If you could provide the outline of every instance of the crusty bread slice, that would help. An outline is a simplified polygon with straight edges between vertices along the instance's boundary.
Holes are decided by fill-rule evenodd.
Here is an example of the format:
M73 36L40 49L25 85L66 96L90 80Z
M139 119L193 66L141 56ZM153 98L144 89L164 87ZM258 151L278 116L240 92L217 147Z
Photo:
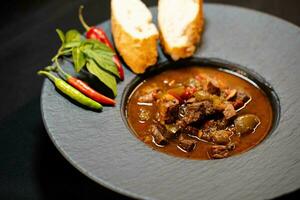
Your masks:
M199 42L204 23L203 18L203 0L159 0L158 5L158 22L160 33L160 37L161 43L165 53L169 54L173 60L177 60L181 58L191 57L195 52L197 43Z
M131 68L133 72L138 73L143 73L146 69L148 67L156 63L157 61L157 41L159 37L157 28L152 22L152 15L144 3L139 0L111 0L111 16L112 32L114 40L116 47L126 64Z

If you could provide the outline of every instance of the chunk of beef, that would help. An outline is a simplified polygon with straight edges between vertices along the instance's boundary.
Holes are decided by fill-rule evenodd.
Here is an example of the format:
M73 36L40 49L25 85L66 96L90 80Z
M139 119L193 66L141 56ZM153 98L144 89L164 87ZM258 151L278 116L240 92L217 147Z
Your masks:
M179 140L178 146L185 151L188 152L192 151L195 147L196 145L196 141L192 139L184 138L182 135L181 137L180 135Z
M201 116L199 115L203 114L201 112L200 106L201 108L201 104L198 103L200 102L195 102L197 103L186 104L182 104L179 109L179 115L180 119L177 123L177 124L180 123L179 125L183 128L187 125L191 123L199 120Z
M198 121L202 118L206 116L214 114L216 111L211 102L207 100L203 101L202 101L189 104L185 104L179 108L179 112L180 120L178 120L182 122L176 122L178 123L187 125Z
M156 144L161 145L165 145L169 142L167 140L160 131L156 125L151 125L150 130L151 133L153 137Z
M216 126L218 130L224 129L228 126L229 122L226 118L220 118L222 119L215 120L216 125L214 126Z
M210 150L209 153L210 156L215 159L220 159L225 158L229 156L229 151L226 146L222 145L213 145Z
M226 145L214 145L211 147L209 152L208 152L210 156L211 157L215 159L220 159L225 158L229 156L230 151L233 151L235 149L236 145L235 143L231 142Z
M233 117L237 114L235 109L233 105L231 104L227 104L226 103L225 108L223 112L225 119L229 119Z
M187 135L194 136L198 137L199 130L197 128L190 126L186 126L182 131L182 133Z
M245 93L241 91L238 91L237 93L237 97L236 98L243 101L245 103L251 98Z
M198 137L198 138L206 141L209 142L212 140L210 134L210 132L206 130L201 130L200 132L199 130Z
M219 96L221 92L221 90L216 81L212 80L209 80L206 86L206 90L211 94L213 94Z
M222 119L214 119L208 120L204 123L203 128L207 130L209 129L212 130L221 130L226 128L228 124L228 120L224 118L220 118Z
M238 109L244 106L246 102L247 103L250 99L250 97L245 93L241 91L238 91L235 98L233 98L233 105L235 109Z
M179 100L177 99L173 96L169 94L165 94L160 100L158 104L159 117L159 121L164 124L169 124L175 122L178 117L179 105Z
M221 93L221 89L220 85L222 85L218 81L205 74L199 74L196 78L202 86L204 89L206 91L211 94L219 96Z
M213 119L205 121L203 125L201 130L198 132L198 136L199 138L209 142L213 142L212 133L213 132L215 132L219 130L223 130L227 128L228 122L229 121L224 118L220 118L222 119Z
M229 131L223 130L217 130L219 131L214 131L210 133L213 142L216 144L228 144L230 141L230 136L233 134Z

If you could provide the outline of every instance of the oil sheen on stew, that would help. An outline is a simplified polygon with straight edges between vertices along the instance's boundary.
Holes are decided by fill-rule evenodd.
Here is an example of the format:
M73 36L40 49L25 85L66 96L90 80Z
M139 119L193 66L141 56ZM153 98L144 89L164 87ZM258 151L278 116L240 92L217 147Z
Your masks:
M271 128L272 120L272 110L271 105L267 97L262 90L243 79L232 74L214 68L204 67L187 67L185 68L167 70L144 81L138 85L129 97L126 109L127 120L129 125L139 139L154 149L170 155L193 159L219 159L224 158L247 151L261 142L266 136Z

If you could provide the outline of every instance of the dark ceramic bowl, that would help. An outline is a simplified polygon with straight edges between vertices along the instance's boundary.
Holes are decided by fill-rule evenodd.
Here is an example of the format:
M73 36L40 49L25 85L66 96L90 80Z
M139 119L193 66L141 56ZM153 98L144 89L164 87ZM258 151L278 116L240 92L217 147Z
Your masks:
M136 83L151 74L151 70L144 75L138 77L126 68L125 70L126 80L118 84L117 107L105 107L102 113L90 111L76 105L58 93L50 82L46 80L43 87L41 99L41 107L44 123L52 141L65 158L81 172L100 184L118 192L132 197L146 199L270 199L300 188L300 139L299 135L300 99L299 79L300 69L300 29L293 25L280 19L258 12L236 7L213 4L206 4L204 8L206 21L205 30L201 44L196 53L194 58L178 62L174 65L206 64L231 70L259 85L269 96L273 106L275 117L272 133L259 145L246 153L220 160L190 160L174 157L152 150L133 135L128 128L123 113L124 103L129 93ZM171 66L159 48L159 60L158 68L165 68ZM110 29L110 22L106 21L100 25L109 33ZM71 72L70 65L65 64L65 68ZM156 8L152 8L153 13L156 17Z

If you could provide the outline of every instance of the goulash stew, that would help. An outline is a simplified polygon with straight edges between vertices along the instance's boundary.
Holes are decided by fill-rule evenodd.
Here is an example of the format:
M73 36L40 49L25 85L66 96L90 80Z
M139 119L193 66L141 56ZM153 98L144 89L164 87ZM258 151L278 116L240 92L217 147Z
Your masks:
M129 125L139 139L154 149L171 155L194 159L219 159L224 158L247 151L261 142L266 136L271 128L272 120L272 110L271 105L263 91L249 82L235 75L214 68L204 67L188 67L184 68L167 70L144 81L138 85L131 95L128 100L126 111L127 118Z

